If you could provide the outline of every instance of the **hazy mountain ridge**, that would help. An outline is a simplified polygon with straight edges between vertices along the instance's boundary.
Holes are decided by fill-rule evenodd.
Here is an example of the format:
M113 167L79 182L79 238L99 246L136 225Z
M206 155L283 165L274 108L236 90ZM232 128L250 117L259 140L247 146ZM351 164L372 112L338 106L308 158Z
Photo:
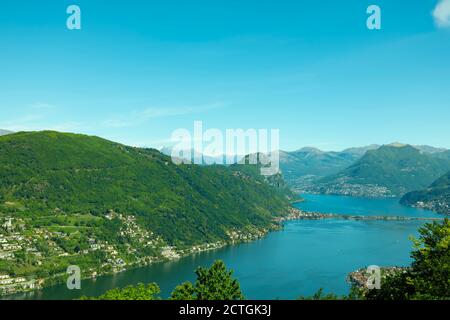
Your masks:
M433 156L441 159L450 160L450 150L446 150L446 151L439 152L437 153L433 153Z
M377 144L364 147L350 148L340 152L332 151L323 151L319 149L310 147L303 148L293 152L280 151L280 168L288 184L295 190L301 192L316 181L323 177L337 173L341 170L349 166L361 157L366 151L378 148Z
M0 136L6 135L14 133L14 132L7 130L0 129Z
M449 152L450 150L448 150L444 148L436 147L425 145L413 145L413 147L417 149L426 153L435 154L443 153L445 152Z
M345 178L345 176L340 177L340 181L334 187L324 188L322 179L333 176L350 167L363 157L367 152L376 150L383 146L375 144L361 147L348 148L342 151L323 151L317 148L311 147L303 148L292 152L280 151L280 167L286 181L291 188L298 192L309 193L307 192L320 193L331 193L357 195L377 194L380 196L393 196L392 191L384 185L376 183L368 183L360 184ZM450 150L424 145L413 146L397 142L395 142L384 146L395 148L399 148L409 146L421 153L445 160L450 160Z
M203 154L193 149L188 149L184 150L176 150L175 155L186 163L190 163L202 165L211 165L216 164L221 165L227 165L234 164L240 161L244 156L242 155L219 155L215 156ZM158 150L163 154L172 157L172 152L174 152L174 148L170 147L163 147Z

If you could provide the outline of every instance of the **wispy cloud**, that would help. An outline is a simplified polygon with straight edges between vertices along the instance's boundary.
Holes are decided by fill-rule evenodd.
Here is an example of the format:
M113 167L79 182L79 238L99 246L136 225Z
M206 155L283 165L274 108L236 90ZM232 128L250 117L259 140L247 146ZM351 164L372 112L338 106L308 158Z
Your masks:
M35 127L35 123L42 120L44 118L42 115L36 114L29 114L13 120L4 121L0 122L0 128L7 130L14 131L26 131L30 130L31 127Z
M58 109L56 105L40 102L31 104L24 108L25 115L7 120L0 121L0 128L3 129L17 132L20 131L31 131L52 130L66 132L81 132L88 128L85 123L73 121L66 121L54 118L54 111Z
M0 122L0 128L3 129L16 132L23 131L34 131L51 130L63 132L83 132L89 128L83 123L79 122L73 122L49 123L46 118L38 115L29 115L24 117L4 122Z
M106 127L112 127L117 128L130 127L134 126L139 125L151 119L156 118L179 116L185 115L205 112L219 108L226 106L221 102L216 102L210 104L194 106L174 107L151 107L138 111L134 111L128 114L110 118L103 121L102 125Z
M146 123L148 120L156 118L180 116L205 112L219 108L224 107L226 103L218 102L208 104L192 106L176 107L152 107L134 111L104 120L98 119L90 119L86 121L77 121L70 119L66 119L57 116L54 112L61 108L54 105L46 103L36 103L26 106L26 115L6 120L0 122L0 129L10 130L15 132L22 131L32 131L51 130L65 132L91 133L96 132L99 127L106 129L114 129L134 127ZM133 145L148 145L148 143L141 142L139 143L133 143Z
M450 0L439 0L439 1L432 13L435 22L438 27L443 28L450 28Z
M38 102L30 105L31 108L34 109L57 109L57 106L47 103Z

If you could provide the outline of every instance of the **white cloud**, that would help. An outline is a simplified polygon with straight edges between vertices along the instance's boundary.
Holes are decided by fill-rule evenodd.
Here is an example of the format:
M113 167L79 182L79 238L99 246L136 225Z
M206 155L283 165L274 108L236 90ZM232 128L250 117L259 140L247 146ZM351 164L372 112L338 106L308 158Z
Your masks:
M102 122L102 125L106 127L119 128L130 127L134 126L139 125L150 119L157 118L179 116L204 112L219 108L225 105L222 103L219 102L210 104L196 106L174 107L153 107L147 108L143 110L133 112L129 114L113 118L108 119Z
M16 132L23 131L32 131L51 130L65 132L81 132L87 129L87 125L81 122L69 121L60 121L53 116L54 111L59 107L46 103L38 102L27 106L25 109L28 113L19 117L7 120L0 121L0 128Z
M82 132L88 128L83 123L79 122L72 122L50 123L48 121L45 117L37 115L29 115L13 120L4 122L0 122L0 128L16 132L23 131L34 131L51 130L63 132Z
M58 108L54 105L46 103L38 102L37 103L33 103L32 105L29 106L33 109L54 109Z
M13 120L0 122L0 128L7 130L14 131L32 131L28 129L32 128L30 127L36 128L32 125L35 123L42 120L44 118L42 115L34 114L29 114Z
M180 116L205 112L225 106L223 102L218 102L202 105L197 105L180 107L164 107L158 108L154 107L146 108L123 114L101 121L96 121L91 119L86 121L79 121L69 120L55 116L54 111L59 108L54 105L39 102L32 104L27 107L29 113L18 117L6 120L0 119L0 129L8 130L16 132L23 131L34 131L51 130L63 132L69 132L91 134L98 134L99 127L116 129L121 128L128 128L144 124L151 119L166 117ZM112 140L135 146L147 146L154 143L147 141L123 141L122 137L116 136Z
M439 0L439 1L432 13L435 22L438 27L445 28L450 28L450 0Z

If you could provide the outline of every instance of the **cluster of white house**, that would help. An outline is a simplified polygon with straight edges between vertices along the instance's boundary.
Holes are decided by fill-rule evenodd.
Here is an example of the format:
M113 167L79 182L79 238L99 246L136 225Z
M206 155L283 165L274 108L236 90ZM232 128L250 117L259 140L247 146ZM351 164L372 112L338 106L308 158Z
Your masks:
M32 290L37 288L35 280L27 280L26 278L22 277L18 277L14 278L8 275L4 274L0 274L0 294L11 294L16 292L23 291Z

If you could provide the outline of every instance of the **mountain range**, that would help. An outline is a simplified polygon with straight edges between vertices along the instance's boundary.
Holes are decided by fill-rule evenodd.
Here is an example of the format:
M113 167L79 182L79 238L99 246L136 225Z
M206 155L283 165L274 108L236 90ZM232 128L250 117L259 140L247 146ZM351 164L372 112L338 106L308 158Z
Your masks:
M215 156L203 154L193 149L186 149L184 150L177 150L176 154L178 158L182 160L187 163L193 163L202 165L221 164L233 164L237 162L245 156L243 155L219 155ZM171 147L163 147L158 150L163 154L168 156L172 156L172 152L175 150Z
M307 147L292 152L280 151L280 168L283 176L289 187L298 193L314 193L335 194L355 196L384 197L399 197L410 191L422 189L426 187L443 174L450 170L450 150L424 145L411 145L396 142L386 145L372 145L361 147L349 148L339 152L333 151L323 151L313 147ZM201 154L196 155L201 158Z
M365 155L367 151L371 151L379 149L380 145L374 144L362 147L349 148L339 152L333 151L323 151L316 148L310 147L303 148L293 152L280 151L280 166L286 180L290 187L299 192L312 192L311 187L317 185L320 179L337 174L353 165ZM450 150L424 145L412 146L422 153L446 160L450 160ZM389 145L391 147L403 147L408 145L396 142Z
M390 145L385 145L373 150L368 150L362 157L346 168L335 174L327 176L316 181L309 187L309 191L318 193L348 195L353 196L387 197L396 197L401 196L408 192L425 188L450 169L450 160L440 156L442 152L435 152L431 153L412 146L395 143Z
M280 151L280 167L287 182L293 189L301 192L304 188L320 178L337 173L341 170L351 165L363 155L366 151L375 149L379 147L378 145L371 145L366 147L346 149L346 150L339 152L330 151L330 152L320 150L316 148L308 147L292 152Z

